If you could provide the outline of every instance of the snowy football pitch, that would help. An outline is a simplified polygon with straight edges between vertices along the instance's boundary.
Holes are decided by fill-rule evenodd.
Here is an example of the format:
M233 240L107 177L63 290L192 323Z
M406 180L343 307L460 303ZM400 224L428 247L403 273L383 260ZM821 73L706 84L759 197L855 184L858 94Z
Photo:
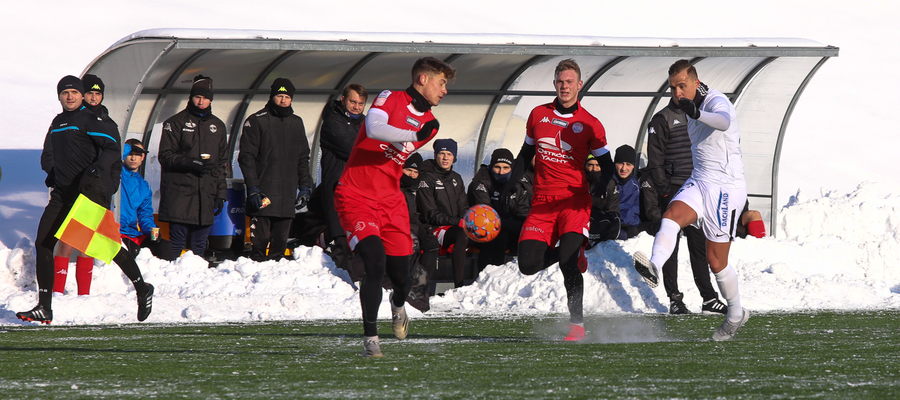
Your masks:
M696 315L675 317L665 315L593 316L587 318L588 341L577 344L562 342L566 320L556 317L431 317L412 320L410 339L400 342L392 337L388 321L381 321L383 359L361 359L360 322L341 320L201 325L157 325L5 327L0 332L0 398L505 398L516 399L541 398L897 398L900 393L900 310L891 311L783 313L755 314L732 342L716 343L707 340L722 318Z

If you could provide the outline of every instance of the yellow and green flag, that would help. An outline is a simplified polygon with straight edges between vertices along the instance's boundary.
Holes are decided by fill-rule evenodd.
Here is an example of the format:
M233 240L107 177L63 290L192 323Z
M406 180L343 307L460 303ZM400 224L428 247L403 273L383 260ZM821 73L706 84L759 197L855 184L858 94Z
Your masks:
M93 202L82 194L80 194L54 237L77 249L86 255L103 261L107 264L112 264L112 260L121 248L121 237L119 231L119 225L115 220L113 212Z

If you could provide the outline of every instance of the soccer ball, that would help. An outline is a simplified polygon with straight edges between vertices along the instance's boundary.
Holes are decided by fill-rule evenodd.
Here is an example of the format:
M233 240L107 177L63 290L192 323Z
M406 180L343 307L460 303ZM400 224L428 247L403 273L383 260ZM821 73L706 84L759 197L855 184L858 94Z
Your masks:
M501 223L499 215L491 206L483 204L479 204L468 209L464 218L464 226L466 235L471 239L477 242L483 243L492 241L498 235L501 228Z

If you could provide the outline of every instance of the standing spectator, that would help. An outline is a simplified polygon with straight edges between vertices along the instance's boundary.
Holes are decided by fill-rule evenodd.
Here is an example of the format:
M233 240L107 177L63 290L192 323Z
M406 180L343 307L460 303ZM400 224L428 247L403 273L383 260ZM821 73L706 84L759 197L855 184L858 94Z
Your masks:
M468 205L486 204L494 208L501 220L501 230L495 239L489 242L477 244L480 250L477 265L479 273L488 265L501 265L505 263L505 253L508 248L516 246L521 228L521 222L511 218L506 207L504 207L502 198L506 185L514 185L508 181L512 174L512 166L514 162L514 158L510 150L503 148L498 148L493 151L489 165L482 165L476 173L468 188Z
M588 237L592 201L584 168L588 155L592 154L597 157L607 154L605 130L600 121L584 109L578 100L578 93L582 86L580 66L572 59L565 59L556 65L554 83L557 95L554 101L534 108L526 121L526 136L516 164L535 156L535 170L534 193L530 212L523 226L519 244L518 259L520 272L527 275L535 274L558 262L563 275L570 315L569 333L564 340L575 341L583 340L585 336L583 321L583 273L588 267L584 254L584 246ZM552 247L559 243L559 249Z
M457 143L452 139L439 139L434 141L434 159L424 161L425 167L417 193L417 207L420 211L420 217L425 231L420 236L420 240L425 243L424 247L435 247L435 240L444 252L449 253L451 257L455 287L460 287L464 285L466 253L469 240L463 228L463 218L468 209L464 183L461 176L451 169L457 158ZM436 263L435 252L428 252L423 262L429 270Z
M409 321L404 305L410 288L409 260L412 250L408 211L403 193L399 189L402 168L409 155L436 136L439 124L430 111L433 106L437 106L447 92L446 83L455 78L455 70L444 62L432 57L422 57L415 62L411 72L412 84L404 91L384 91L375 99L351 153L335 192L335 207L351 248L357 252L365 267L365 276L360 287L364 334L364 357L382 357L377 330L378 309L382 301L381 281L386 272L394 289L391 297L392 329L398 339L407 338Z
M666 107L653 116L648 126L648 165L645 170L649 180L657 190L660 213L666 210L671 200L691 175L694 167L691 150L691 140L688 134L688 121L684 112L678 107L675 99L671 99ZM702 307L701 312L709 314L726 314L727 306L721 302L711 282L706 252L706 241L702 231L696 227L689 225L683 228L682 233L686 238L694 281L702 299ZM684 294L678 288L678 252L681 241L679 237L675 242L672 256L663 264L662 269L664 287L670 302L669 313L674 314L689 314L689 310L683 301Z
M106 126L107 132L114 133L117 139L119 136L118 125L110 118L108 110L102 103L105 90L105 85L99 77L88 73L82 80L85 91L82 106L96 114ZM69 260L75 249L62 242L58 242L54 265L56 277L54 283L54 292L63 294L68 274ZM76 280L78 287L78 295L89 295L94 263L94 259L79 253L76 259ZM117 165L113 165L109 172L109 183L118 188L121 161L117 161Z
M271 86L270 99L264 108L246 119L240 141L240 154L238 158L247 189L246 211L251 218L251 258L256 261L283 259L289 233L296 209L302 209L309 200L312 184L310 173L310 150L302 118L294 114L291 104L295 89L291 81L285 78L276 78Z
M62 78L57 85L58 97L64 111L57 115L52 122L45 139L41 160L42 169L49 174L47 180L51 187L50 200L40 219L35 242L36 248L36 274L38 282L38 305L29 311L16 313L17 318L27 321L37 321L49 324L52 320L52 291L54 284L53 248L59 242L54 236L80 194L108 209L110 205L112 195L117 189L118 180L113 181L108 171L120 162L118 139L118 133L108 131L106 126L98 116L82 106L84 95L84 88L81 80L71 75ZM152 306L153 286L143 281L141 272L134 260L125 249L121 249L113 259L134 285L138 302L138 320L143 321L149 316Z
M171 243L159 237L159 229L155 223L152 205L152 192L148 183L139 173L139 169L145 159L147 151L138 139L127 139L123 148L123 167L121 171L120 224L120 231L123 241L132 257L136 257L141 248L149 248L153 255L163 260L172 261L176 258L172 254Z
M687 60L679 60L670 67L668 72L671 94L677 105L686 114L694 168L690 177L669 204L655 238L651 258L639 251L634 255L635 268L652 287L658 284L658 265L663 265L673 253L680 229L690 224L701 225L706 238L707 260L728 305L725 320L712 336L713 341L730 340L749 318L749 312L741 306L737 274L727 259L734 235L740 210L748 197L740 146L740 135L735 108L724 94L708 87L699 80L695 67Z
M602 241L618 239L621 228L621 222L619 216L619 192L615 180L609 178L602 172L602 168L597 157L590 155L585 163L585 172L590 185L589 191L592 197L589 237L587 249Z
M158 157L161 165L159 220L169 223L169 230L174 256L179 256L187 244L187 237L191 238L189 246L195 255L204 256L207 239L215 216L222 212L227 193L225 177L228 160L225 124L212 113L213 87L211 78L199 75L194 80L186 108L165 121L163 125L163 133L160 140Z
M350 271L352 254L346 236L334 207L334 190L352 150L360 129L365 119L364 110L367 98L367 92L363 86L356 84L349 84L344 88L341 98L332 102L324 108L322 115L322 125L320 129L321 163L321 181L320 186L322 206L325 216L325 240L331 256L337 267Z

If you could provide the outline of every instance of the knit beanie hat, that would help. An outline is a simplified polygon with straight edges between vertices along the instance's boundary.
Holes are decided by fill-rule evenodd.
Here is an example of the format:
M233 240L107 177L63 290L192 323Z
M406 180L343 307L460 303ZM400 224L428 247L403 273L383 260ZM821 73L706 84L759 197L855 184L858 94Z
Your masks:
M76 77L71 75L67 75L60 80L57 86L57 94L60 95L64 90L71 89L75 89L84 95L84 86L81 80Z
M104 95L105 85L101 79L95 75L87 74L82 79L83 85L86 91L97 91Z
M190 95L191 98L198 95L202 96L212 101L213 99L213 91L212 78L201 75L197 75L197 76L193 78L193 84L191 88Z
M493 167L496 163L501 162L506 163L511 166L513 165L514 158L510 150L503 148L498 148L493 151L491 158L490 165L488 166Z
M276 78L271 87L270 98L274 98L277 94L285 94L292 98L295 92L295 87L289 79L283 78Z
M404 169L409 168L419 170L423 162L423 157L418 153L412 153L407 159L403 167Z
M448 138L446 139L439 139L435 140L433 145L435 156L441 151L447 151L451 152L454 157L454 163L457 159L457 149L458 151L457 143L455 140Z
M614 162L617 163L628 162L626 163L636 164L636 153L634 148L628 145L623 145L616 149Z

